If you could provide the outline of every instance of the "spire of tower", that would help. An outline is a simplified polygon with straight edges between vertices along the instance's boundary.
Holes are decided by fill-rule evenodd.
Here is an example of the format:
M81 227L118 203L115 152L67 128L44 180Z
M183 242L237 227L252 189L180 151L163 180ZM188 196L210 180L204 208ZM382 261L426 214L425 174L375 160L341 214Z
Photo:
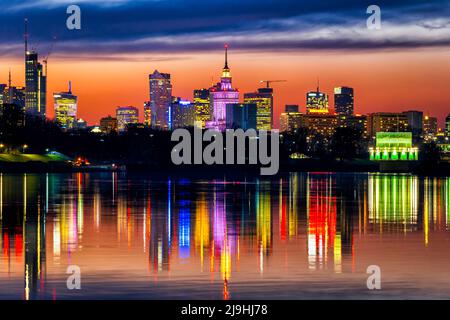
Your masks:
M11 68L9 68L9 76L8 85L10 89L12 85L11 71Z
M223 82L225 78L226 79L225 82L230 83L231 83L231 73L228 64L228 44L225 44L225 65L222 71L222 78L221 76L222 81L220 82ZM230 86L229 86L230 88L232 87ZM228 85L227 86L228 88Z
M228 64L228 44L225 44L225 64L224 69L229 69Z
M69 81L69 90L68 91L70 95L72 92L72 83L73 82Z
M318 76L317 81L317 92L320 92L320 81Z

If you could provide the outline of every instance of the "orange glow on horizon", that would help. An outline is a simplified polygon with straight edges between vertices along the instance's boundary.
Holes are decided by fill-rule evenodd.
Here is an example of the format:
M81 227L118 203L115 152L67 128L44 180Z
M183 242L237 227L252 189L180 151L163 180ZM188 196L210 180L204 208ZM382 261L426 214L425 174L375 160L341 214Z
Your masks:
M286 104L299 104L301 112L305 112L306 92L314 90L319 76L321 84L321 90L329 95L330 111L333 112L333 89L337 86L349 86L355 88L355 113L362 114L381 111L402 111L416 109L437 117L441 126L450 109L450 93L447 88L450 83L450 65L448 61L448 52L424 49L399 52L371 52L357 53L351 52L267 53L247 53L230 50L229 55L229 64L233 74L233 86L239 89L241 101L244 93L256 91L260 86L260 79L286 79L288 82L274 84L275 102L274 117L275 127L279 126L279 116ZM52 93L67 90L68 82L72 81L74 94L79 97L78 117L88 121L89 125L98 124L101 117L115 114L116 106L132 105L140 109L140 121L143 121L143 103L149 99L148 75L156 69L171 74L174 87L174 95L192 100L193 89L207 88L219 80L223 64L223 52L216 51L211 53L165 55L157 61L152 61L150 57L142 57L130 56L128 60L89 60L70 61L60 59L56 56L49 61L48 70L47 117L54 118ZM8 61L0 59L3 68L0 68L0 83L7 83L9 66L13 75L13 85L22 87L24 80L24 67L21 60Z

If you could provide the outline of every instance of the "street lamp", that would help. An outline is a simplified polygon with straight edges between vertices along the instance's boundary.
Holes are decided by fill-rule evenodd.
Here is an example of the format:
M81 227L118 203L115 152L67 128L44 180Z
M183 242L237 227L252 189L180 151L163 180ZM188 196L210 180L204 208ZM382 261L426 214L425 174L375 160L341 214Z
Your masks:
M26 144L24 144L23 147L23 153L25 153L25 150L28 149L28 145Z

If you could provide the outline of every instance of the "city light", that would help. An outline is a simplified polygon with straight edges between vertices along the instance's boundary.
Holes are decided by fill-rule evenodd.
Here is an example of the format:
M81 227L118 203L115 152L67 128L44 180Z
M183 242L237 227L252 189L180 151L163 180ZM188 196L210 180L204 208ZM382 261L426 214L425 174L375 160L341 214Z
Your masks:
M63 20L69 1L29 0L3 2L0 102L0 300L177 300L176 305L157 303L166 319L227 318L229 309L240 319L287 319L306 315L300 302L293 303L291 316L280 316L269 300L352 299L446 299L450 298L450 94L446 90L449 80L447 7L433 0L420 4L364 5L350 0L340 12L339 3L305 5L304 1L186 1L179 7L178 1L79 1L80 29L70 29ZM351 308L320 308L308 302L305 307L325 318L324 313L366 315ZM369 29L370 8L380 8L380 30ZM62 37L55 46L49 40L53 33ZM136 310L124 307L120 310L132 317ZM239 303L209 301L237 299ZM152 306L145 304L147 314L153 314ZM29 35L27 16L33 17ZM267 313L253 313L257 307Z
M374 149L373 147L369 148L370 156L370 160L378 161L382 160L389 161L418 161L418 147L413 147L412 140L412 132L378 132L376 135L376 146Z

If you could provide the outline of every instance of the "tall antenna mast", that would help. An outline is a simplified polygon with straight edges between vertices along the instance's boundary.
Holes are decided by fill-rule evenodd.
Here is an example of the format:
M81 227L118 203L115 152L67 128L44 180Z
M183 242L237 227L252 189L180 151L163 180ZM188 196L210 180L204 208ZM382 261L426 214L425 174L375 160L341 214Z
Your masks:
M11 104L12 104L12 98L13 98L12 96L13 92L12 85L11 68L9 68L9 72L8 87L8 103Z
M25 55L27 54L28 50L28 36L29 38L28 29L28 20L26 17L24 21L25 29L24 37L25 47Z

